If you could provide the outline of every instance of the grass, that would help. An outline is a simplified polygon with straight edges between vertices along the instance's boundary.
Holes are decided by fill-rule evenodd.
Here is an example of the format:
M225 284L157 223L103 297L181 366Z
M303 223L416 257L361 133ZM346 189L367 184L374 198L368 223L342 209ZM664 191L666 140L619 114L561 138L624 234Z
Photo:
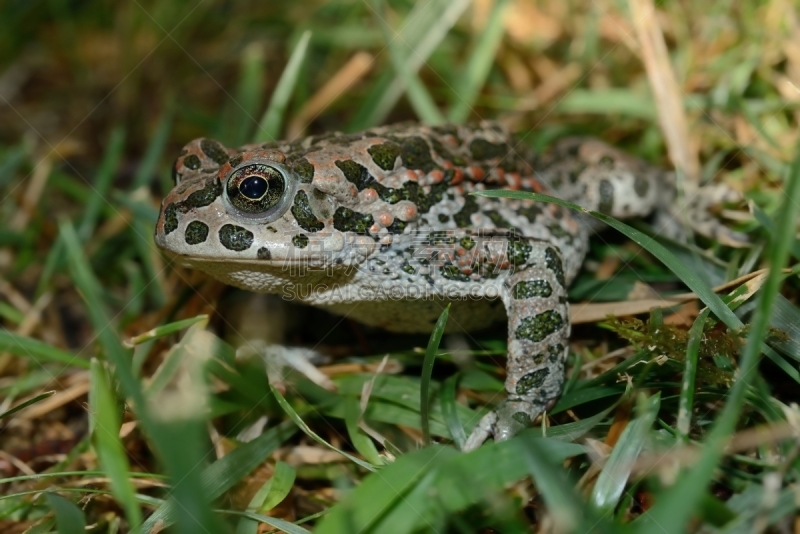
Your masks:
M799 107L800 64L794 51L799 29L782 0L753 3L658 3L656 18L646 0L555 3L516 1L347 2L175 3L9 3L0 8L0 473L0 532L153 532L168 525L173 532L531 532L775 532L796 530L798 390L800 352L797 213L800 204ZM700 180L716 180L746 193L754 215L723 211L731 227L750 236L745 248L701 237L686 245L658 237L653 227L597 216L612 228L594 240L585 267L569 291L574 308L629 299L643 282L664 295L693 291L696 298L633 323L626 319L574 326L564 394L542 422L509 441L461 454L460 445L502 387L505 328L470 335L467 348L440 343L445 314L429 338L387 335L310 310L257 299L174 265L154 248L151 235L161 197L171 188L170 167L182 144L198 136L213 136L228 144L360 128L399 120L462 121L484 118L503 119L537 149L567 135L596 135L652 162L679 167L687 192ZM287 345L311 347L336 359L320 368L338 388L332 393L289 371L284 389L270 383L260 363L236 356L236 348L271 324ZM539 201L568 203L536 194Z

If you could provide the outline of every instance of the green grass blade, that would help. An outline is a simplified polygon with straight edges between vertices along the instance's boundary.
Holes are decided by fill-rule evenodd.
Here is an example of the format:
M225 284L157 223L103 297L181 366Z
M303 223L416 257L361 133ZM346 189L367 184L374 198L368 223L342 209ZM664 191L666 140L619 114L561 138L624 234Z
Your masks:
M138 528L142 522L142 515L136 499L136 492L129 478L130 467L125 449L119 437L120 421L118 410L120 405L112 392L105 370L99 360L92 360L89 397L90 431L94 438L93 442L101 465L110 481L112 492L125 511L129 523L132 529Z
M362 455L365 459L373 465L378 466L383 465L384 462L372 440L359 426L361 415L359 401L354 397L348 397L344 399L345 405L345 421L351 443L358 453Z
M636 418L626 426L600 474L590 496L590 502L593 508L599 513L612 513L617 506L625 488L633 466L645 444L660 407L660 392L646 399L640 398L638 403L639 413Z
M294 468L284 462L276 461L272 477L258 490L245 511L253 514L266 513L282 501L290 493L296 477L296 472ZM256 534L258 529L258 522L248 517L244 517L237 523L236 534Z
M467 436L464 427L459 419L456 407L456 400L457 386L459 375L457 374L447 378L443 383L441 389L441 409L445 423L450 433L451 437L459 450L463 450L463 447L467 440Z
M253 140L255 142L263 142L272 141L279 137L280 131L286 108L291 97L307 52L308 47L312 34L310 30L306 30L301 36L290 57L282 74L259 125Z
M722 413L709 433L699 458L692 467L681 476L676 483L659 497L656 505L645 515L636 520L639 533L651 532L656 529L667 534L683 532L705 493L723 453L724 446L735 429L737 419L744 403L747 390L756 377L758 360L767 331L782 277L781 269L787 261L794 239L794 230L800 208L800 150L792 164L777 222L778 231L770 244L768 257L770 265L770 270L761 291L745 345L741 355L738 376L734 382Z
M706 309L697 316L689 332L681 390L676 428L681 441L685 444L689 442L689 433L691 425L695 386L695 382L698 366L700 346L710 310Z
M125 133L121 127L117 127L112 130L108 140L106 152L98 170L91 189L91 193L85 204L82 220L77 230L82 242L86 242L93 233L101 212L108 200L108 196L111 184L116 174L116 170L123 156Z
M386 21L385 0L373 0L372 4L376 14L381 18L378 22L384 36L386 46L389 51L390 59L398 77L403 78L407 85L407 96L419 119L429 124L440 124L447 121L438 108L434 100L415 72L410 69L407 60L407 56L401 48L410 46L405 42L397 42L401 40L388 25Z
M45 492L45 497L50 507L54 512L56 518L57 530L58 534L85 534L86 524L83 511L74 504L66 499L52 492Z
M430 382L436 354L447 322L450 308L449 303L438 319L431 334L426 350L422 366L422 372L420 390L420 407L421 425L423 436L423 444L430 445L431 441L429 421L430 409Z
M156 169L169 139L174 112L174 104L170 101L166 106L166 110L161 116L145 152L138 166L132 182L131 190L135 190L141 187L148 186L156 175Z
M370 471L376 471L375 467L366 462L347 453L327 442L310 428L295 411L282 395L275 388L270 385L273 394L281 407L295 424L307 435L319 443L339 453L353 462Z
M89 369L89 362L75 355L52 346L37 339L24 336L0 328L0 350L9 352L17 356L31 359L40 365L44 363L60 363L70 367L77 367L85 369Z
M43 400L52 396L56 391L49 391L40 394L17 405L4 412L0 413L0 420L11 416L26 408Z
M487 22L472 52L469 56L469 60L463 72L463 76L456 85L455 94L448 113L448 121L456 123L462 123L468 119L482 87L485 84L498 51L504 32L504 17L509 0L496 0L493 5Z

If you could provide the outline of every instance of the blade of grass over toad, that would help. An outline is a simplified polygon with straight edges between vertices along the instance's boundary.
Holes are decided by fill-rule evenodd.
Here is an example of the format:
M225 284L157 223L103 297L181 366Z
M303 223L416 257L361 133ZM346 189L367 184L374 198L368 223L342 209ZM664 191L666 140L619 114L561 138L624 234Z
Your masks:
M26 408L43 400L52 396L56 391L49 391L40 394L19 404L4 412L0 413L0 420L8 417Z
M466 433L462 424L458 417L456 406L456 396L459 374L455 374L447 378L443 383L441 389L441 408L444 420L452 438L459 450L463 450L463 447L467 439ZM476 416L476 421L480 418Z
M403 42L412 43L413 49L409 52L405 71L416 74L443 40L473 0L441 0L430 4L416 3L415 8L404 21L397 38ZM348 126L353 130L359 130L384 122L389 114L407 89L407 79L395 72L393 75L380 78L364 100L361 108ZM416 12L422 6L421 13Z
M124 341L124 345L129 348L142 343L168 335L169 335L201 322L208 321L208 314L202 314L195 317L166 324L155 328Z
M782 276L781 270L787 261L794 238L794 230L800 209L800 150L795 149L797 155L792 164L785 189L784 200L778 213L777 230L770 244L768 255L770 270L757 301L756 308L741 357L738 372L722 412L708 435L700 457L693 466L679 477L674 485L659 496L654 507L634 522L640 533L653 532L656 528L659 532L672 533L683 532L690 518L696 510L722 456L725 445L735 429L737 420L744 404L746 391L755 378L761 347L767 332L773 309L780 287Z
M89 362L75 355L52 346L39 340L11 332L0 327L0 350L9 352L17 356L31 359L40 365L47 362L55 362L63 364L70 367L77 367L85 369L89 369Z
M476 195L497 198L510 198L534 200L557 204L579 212L587 214L607 224L638 244L662 262L696 294L726 326L733 329L740 328L744 325L739 318L728 308L722 300L695 272L688 268L663 246L659 243L645 234L609 216L548 195L530 192L499 190L488 190L472 193Z
M423 441L425 445L430 445L431 441L429 417L430 413L430 384L435 357L448 319L450 304L448 304L439 317L430 336L422 366L422 371L420 391L420 407L421 425L423 436Z
M274 141L279 135L286 108L291 97L301 68L303 64L312 34L311 30L305 30L301 36L292 53L276 86L267 108L254 135L253 142L263 142Z
M371 471L376 471L375 467L366 462L347 453L339 449L327 442L321 437L315 433L311 429L300 417L282 395L275 388L270 385L271 390L276 399L281 407L298 427L307 435L319 443L337 452L362 467Z
M409 67L404 49L409 47L408 43L402 41L387 23L385 0L372 0L371 4L376 14L380 18L378 24L383 34L393 66L398 76L403 78L407 84L407 96L419 119L429 124L440 124L446 121L429 92L416 74Z
M58 534L85 534L86 524L83 511L70 501L53 492L45 492L45 497L48 504L55 514Z
M509 0L497 0L493 5L487 22L470 56L462 77L456 84L456 88L448 115L449 122L462 123L469 117L481 89L485 83L495 59L504 31L504 17Z
M91 363L91 376L89 398L90 432L94 438L93 442L101 465L110 481L112 492L125 512L132 531L136 529L142 524L142 515L136 499L136 493L129 477L130 467L125 449L119 437L120 421L118 412L120 405L112 392L106 372L99 360L93 359Z
M114 329L113 322L106 308L100 286L83 253L77 233L69 220L60 224L60 236L66 248L67 263L71 277L84 301L92 325L103 349L104 356L113 366L114 372L126 397L130 398L142 426L151 438L167 469L174 484L172 495L180 503L177 507L178 531L190 532L197 523L213 527L217 522L215 517L211 514L208 500L203 492L196 466L201 460L199 442L190 447L183 441L185 436L200 437L204 431L203 422L197 419L174 419L160 423L152 417L142 390L131 369L129 351L124 349Z
M590 496L590 504L599 513L612 513L617 506L630 476L633 466L646 442L660 407L660 392L648 398L640 396L637 403L638 413L637 417L626 426L613 449L600 474Z
M685 444L689 442L689 432L691 424L696 376L701 342L710 310L708 308L702 311L695 320L689 332L689 337L686 350L686 356L680 396L678 416L676 426L681 441Z

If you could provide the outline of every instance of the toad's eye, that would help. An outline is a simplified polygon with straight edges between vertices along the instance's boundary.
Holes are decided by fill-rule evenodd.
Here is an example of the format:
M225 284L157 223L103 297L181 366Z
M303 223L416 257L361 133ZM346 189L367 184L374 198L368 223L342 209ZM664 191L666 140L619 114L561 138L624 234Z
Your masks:
M225 189L227 200L232 207L242 215L261 219L266 218L274 219L280 216L287 204L287 198L290 192L290 179L286 170L273 164L251 162L234 169L227 178Z

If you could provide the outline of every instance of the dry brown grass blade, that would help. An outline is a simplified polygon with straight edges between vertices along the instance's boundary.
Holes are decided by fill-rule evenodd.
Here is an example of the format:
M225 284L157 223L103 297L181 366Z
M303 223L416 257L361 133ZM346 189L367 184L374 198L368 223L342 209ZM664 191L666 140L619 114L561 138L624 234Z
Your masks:
M688 122L683 105L682 91L677 82L676 77L671 65L663 34L656 18L655 6L653 0L629 0L633 20L633 24L641 51L641 57L645 66L654 97L660 125L664 134L670 157L674 165L692 182L696 183L700 177L700 167L696 145L691 142Z
M666 308L676 306L697 299L697 295L692 292L672 296L664 299L655 299L651 298L618 302L602 303L576 303L571 305L570 312L572 324L578 324L594 322L605 319L609 315L622 316L646 313L655 308ZM746 283L748 289L746 294L738 297L737 300L745 300L751 296L758 290L765 279L768 269L760 269L714 288L714 292L722 292ZM791 273L791 269L784 269L783 273Z
M287 139L294 139L304 134L305 130L313 119L340 97L351 87L355 85L368 72L374 61L374 56L367 52L359 51L311 97L291 120L287 129Z

